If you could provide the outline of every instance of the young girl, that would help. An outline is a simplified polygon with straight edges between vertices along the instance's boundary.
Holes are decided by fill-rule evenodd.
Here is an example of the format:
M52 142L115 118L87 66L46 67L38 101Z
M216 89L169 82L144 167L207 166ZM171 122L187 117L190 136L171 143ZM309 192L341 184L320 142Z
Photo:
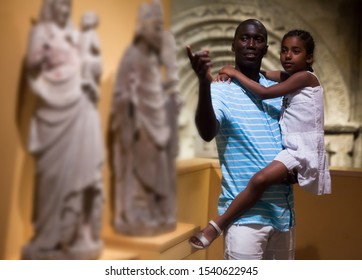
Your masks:
M292 30L284 35L281 45L280 60L285 72L277 71L265 72L266 77L281 83L266 88L242 74L231 66L226 66L221 69L216 80L221 81L235 79L254 94L256 98L265 99L284 96L280 121L282 136L282 143L285 149L277 155L271 163L252 177L247 186L232 202L225 213L210 221L208 226L203 230L190 238L189 242L194 248L201 249L207 248L213 240L217 238L232 221L240 216L253 205L256 200L261 197L265 189L270 185L287 181L291 174L295 174L299 184L304 190L318 195L331 193L331 183L324 143L324 112L323 89L311 66L313 62L314 42L312 37L307 31L299 30Z

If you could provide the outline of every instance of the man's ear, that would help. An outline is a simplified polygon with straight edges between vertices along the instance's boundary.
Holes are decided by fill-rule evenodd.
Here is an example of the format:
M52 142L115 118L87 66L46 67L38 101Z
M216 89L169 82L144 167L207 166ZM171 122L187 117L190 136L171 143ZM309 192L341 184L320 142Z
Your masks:
M266 45L264 53L264 56L267 54L269 45Z
M235 50L234 45L234 41L231 46L231 51L234 52Z

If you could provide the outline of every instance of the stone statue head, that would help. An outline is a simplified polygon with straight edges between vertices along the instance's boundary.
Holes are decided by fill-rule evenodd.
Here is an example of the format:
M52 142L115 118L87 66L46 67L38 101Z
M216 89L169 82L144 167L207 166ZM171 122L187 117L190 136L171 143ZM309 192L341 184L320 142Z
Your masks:
M92 12L88 11L90 12L86 12L82 15L81 22L81 27L82 31L87 31L85 30L93 29L97 27L99 23L99 19L96 13Z
M43 0L43 4L40 15L40 21L45 21L49 22L50 21L55 23L59 26L63 28L67 26L68 25L70 21L71 7L71 0Z
M140 6L139 11L137 26L136 33L136 38L142 38L151 46L157 50L161 49L162 44L163 30L164 32L163 23L163 13L161 5L159 0L155 0L151 3L144 3Z

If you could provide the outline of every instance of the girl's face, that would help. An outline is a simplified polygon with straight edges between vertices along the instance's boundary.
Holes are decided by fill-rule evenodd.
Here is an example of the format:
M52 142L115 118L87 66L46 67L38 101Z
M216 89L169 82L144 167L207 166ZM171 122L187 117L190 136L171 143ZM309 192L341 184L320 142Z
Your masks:
M313 62L313 55L307 54L304 42L303 40L296 36L292 36L294 37L289 37L285 38L281 45L280 58L281 63L285 71L290 75L300 71L304 71L307 70L307 66Z

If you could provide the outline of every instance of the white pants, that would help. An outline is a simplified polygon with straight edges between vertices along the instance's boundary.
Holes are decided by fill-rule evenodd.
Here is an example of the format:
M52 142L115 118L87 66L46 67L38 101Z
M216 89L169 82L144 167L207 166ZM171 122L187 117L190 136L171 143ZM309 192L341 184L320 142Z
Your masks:
M290 229L290 231L284 232L279 231L270 226L256 225L231 225L224 233L225 245L224 258L227 260L293 260L295 252L295 237L294 228Z

